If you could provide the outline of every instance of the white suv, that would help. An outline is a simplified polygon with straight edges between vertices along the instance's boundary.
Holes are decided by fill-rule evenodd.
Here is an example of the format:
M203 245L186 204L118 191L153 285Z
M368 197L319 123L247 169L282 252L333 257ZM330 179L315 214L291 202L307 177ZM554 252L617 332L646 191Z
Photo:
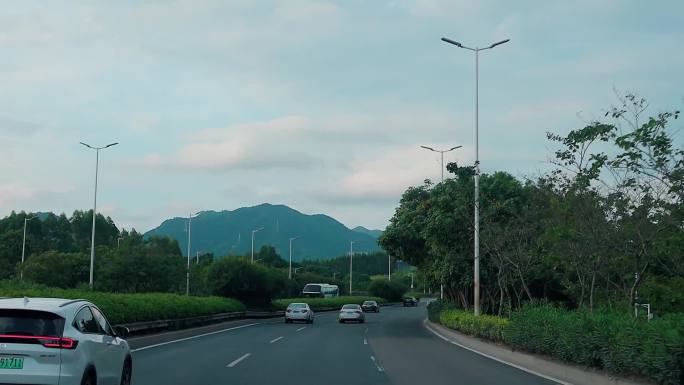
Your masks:
M129 385L131 381L132 366L130 349L125 339L128 333L128 329L118 327L115 332L99 309L89 301L46 298L0 298L0 383L5 384L88 385Z

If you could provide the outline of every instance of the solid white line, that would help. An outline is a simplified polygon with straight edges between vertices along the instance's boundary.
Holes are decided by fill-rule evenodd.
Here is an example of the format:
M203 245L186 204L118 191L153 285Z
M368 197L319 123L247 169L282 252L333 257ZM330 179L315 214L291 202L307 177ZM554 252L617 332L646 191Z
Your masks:
M371 360L372 360L376 367L379 372L384 372L384 370L379 364L376 360L374 356L370 356Z
M258 325L261 323L250 323L252 324L247 324L217 331L211 332L189 337L179 339L165 342L146 346L131 350L131 352L136 352L157 347L179 342L216 334L252 326Z
M368 332L368 328L366 328L364 334L367 334Z
M278 337L270 341L270 343L274 343L284 338L285 337L281 336L279 337Z
M363 343L365 345L369 344L368 343L366 338L364 338Z
M574 384L558 379L554 377L543 374L519 365L510 362L490 355L476 350L456 342L444 336L435 330L427 324L427 320L424 320L424 326L431 332L438 337L447 342L482 356L496 361L515 368L537 376L563 385L574 385Z
M300 328L296 330L298 332L303 330L306 329L306 326L302 327L300 327Z
M251 353L247 353L227 365L226 366L226 367L231 368L235 366L245 359L251 355Z

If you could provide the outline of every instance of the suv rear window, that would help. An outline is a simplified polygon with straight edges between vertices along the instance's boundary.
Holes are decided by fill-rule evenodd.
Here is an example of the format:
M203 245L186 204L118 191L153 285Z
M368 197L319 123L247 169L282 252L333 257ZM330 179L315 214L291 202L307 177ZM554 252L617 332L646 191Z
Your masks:
M321 292L321 286L319 285L308 284L304 287L303 292Z
M46 336L51 337L61 337L64 329L65 319L53 313L33 310L9 309L0 309L0 335Z

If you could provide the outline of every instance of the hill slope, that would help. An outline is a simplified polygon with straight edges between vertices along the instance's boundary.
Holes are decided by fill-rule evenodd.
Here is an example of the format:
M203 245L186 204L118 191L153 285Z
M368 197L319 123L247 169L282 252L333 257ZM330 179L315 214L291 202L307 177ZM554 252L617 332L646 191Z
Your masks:
M358 226L352 229L353 231L369 235L374 238L377 239L381 236L383 232L382 230L368 229L362 226Z
M192 237L190 254L194 256L196 252L212 252L218 256L229 254L248 254L251 249L251 231L264 226L255 236L254 248L256 252L263 245L273 245L279 254L285 258L289 257L289 238L299 236L303 238L293 241L293 260L330 258L348 253L350 240L355 240L354 251L367 252L380 250L376 238L368 234L352 230L327 215L307 215L284 205L261 204L257 206L240 208L232 211L208 211L202 212L192 220ZM187 218L176 217L165 221L158 227L144 234L146 238L153 235L170 236L178 241L184 254L187 255Z

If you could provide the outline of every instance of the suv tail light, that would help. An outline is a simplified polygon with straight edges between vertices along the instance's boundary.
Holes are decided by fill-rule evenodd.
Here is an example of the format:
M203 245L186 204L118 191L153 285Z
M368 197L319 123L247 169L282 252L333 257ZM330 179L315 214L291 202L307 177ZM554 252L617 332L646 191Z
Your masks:
M66 337L31 336L19 335L0 335L0 340L2 341L14 343L40 344L47 348L70 349L68 350L75 349L79 341Z

